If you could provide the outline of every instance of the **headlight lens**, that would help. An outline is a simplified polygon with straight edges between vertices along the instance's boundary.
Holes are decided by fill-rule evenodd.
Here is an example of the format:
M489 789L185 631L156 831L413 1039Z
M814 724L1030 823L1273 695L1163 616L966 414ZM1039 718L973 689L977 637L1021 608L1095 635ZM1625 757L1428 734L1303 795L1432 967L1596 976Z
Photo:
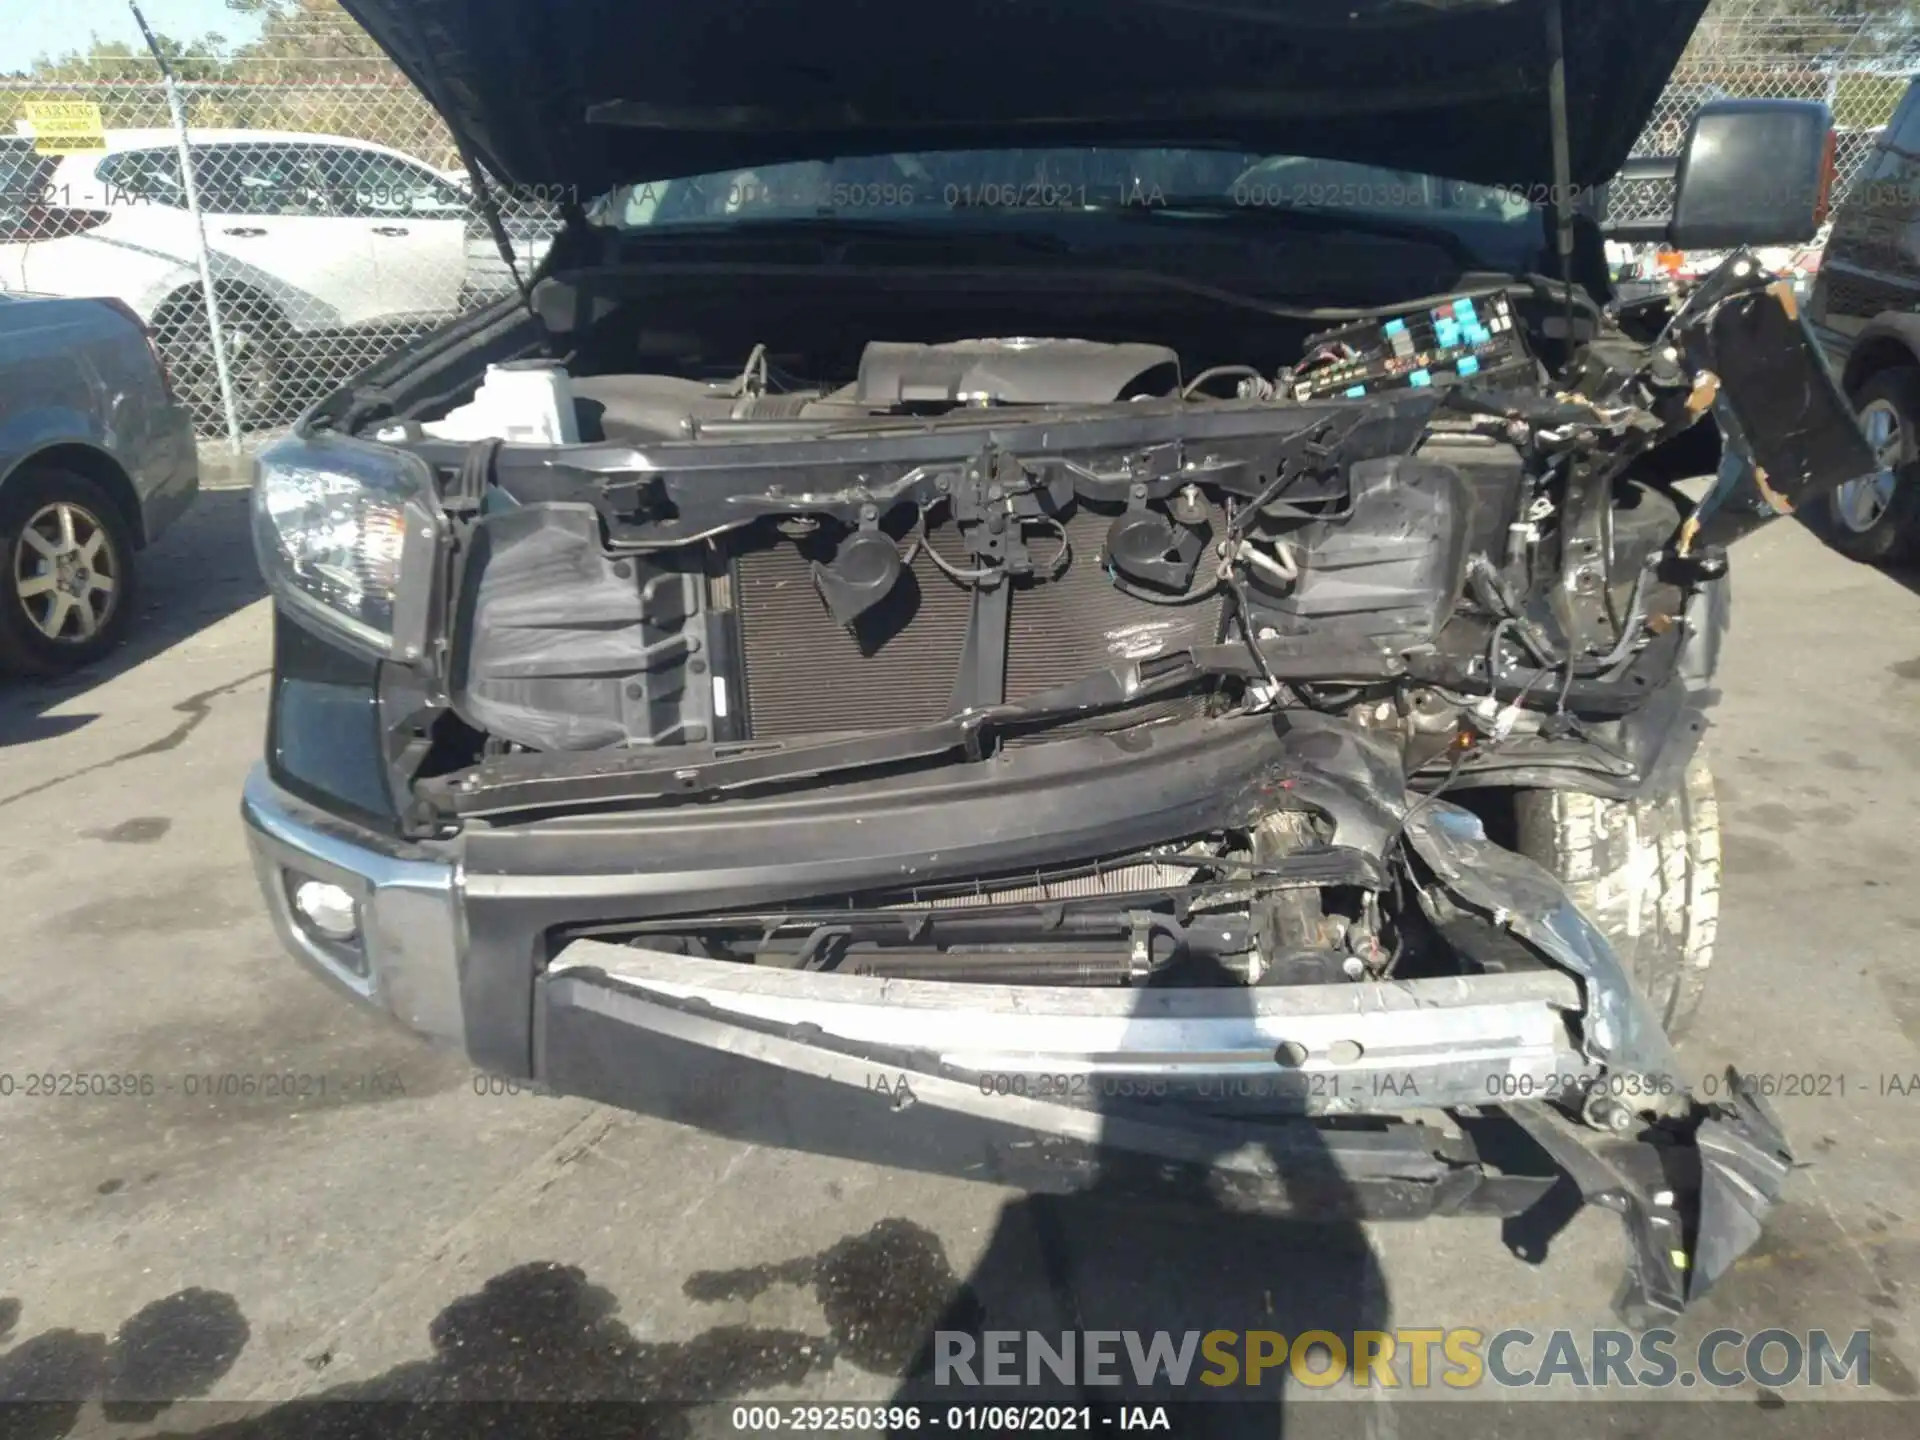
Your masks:
M407 453L333 437L316 440L287 439L261 452L253 498L253 536L263 576L282 601L332 626L384 657L393 647L395 603L402 581L402 559L409 523L431 527L431 516L419 502L431 486L431 475L423 461Z

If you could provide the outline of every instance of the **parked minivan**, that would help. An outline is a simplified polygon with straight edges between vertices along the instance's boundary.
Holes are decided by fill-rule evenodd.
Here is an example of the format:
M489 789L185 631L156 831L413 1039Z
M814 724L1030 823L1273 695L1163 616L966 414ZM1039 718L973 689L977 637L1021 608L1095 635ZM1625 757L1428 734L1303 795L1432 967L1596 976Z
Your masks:
M195 175L242 424L261 422L275 403L291 361L317 337L445 320L457 310L465 277L468 196L424 163L390 148L338 136L257 130L194 131ZM183 396L206 423L222 409L176 138L169 130L108 131L105 151L64 157L39 171L23 222L0 234L0 290L120 299L156 330Z
M1843 486L1817 508L1813 516L1837 549L1862 560L1881 561L1913 558L1920 535L1920 482L1913 467L1920 456L1920 83L1910 87L1839 206L1809 303L1810 319L1860 416L1882 465L1876 474Z

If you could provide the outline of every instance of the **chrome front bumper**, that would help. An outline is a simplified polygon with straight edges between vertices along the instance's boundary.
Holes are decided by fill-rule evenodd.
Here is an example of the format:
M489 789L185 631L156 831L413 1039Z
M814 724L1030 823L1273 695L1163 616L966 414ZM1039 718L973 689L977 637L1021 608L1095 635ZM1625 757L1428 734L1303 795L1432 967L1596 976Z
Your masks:
M1474 1106L1539 1094L1595 1069L1574 1046L1568 1022L1580 1010L1579 988L1572 978L1553 971L1327 986L1104 989L916 981L757 968L582 940L563 949L547 970L547 981L584 980L567 990L572 1004L619 1010L642 1028L673 1028L672 1015L698 1014L706 1024L737 1027L740 1053L766 1057L778 1050L802 1068L817 1068L802 1052L864 1068L864 1084L903 1074L928 1093L950 1084L972 1093L1095 1106L1116 1095L1204 1102L1209 1110L1329 1115Z
M1621 1215L1631 1254L1618 1305L1637 1324L1675 1312L1700 1294L1754 1242L1792 1164L1776 1118L1729 1073L1723 1099L1705 1106L1683 1092L1664 1097L1673 1115L1636 1138L1585 1129L1542 1100L1609 1077L1579 1044L1598 1028L1631 1042L1639 997L1614 977L1617 961L1540 872L1509 866L1463 814L1424 834L1424 855L1468 903L1495 911L1559 965L1525 972L1332 986L1093 989L909 981L741 966L584 939L565 945L512 986L461 986L471 958L460 853L388 841L300 803L255 772L242 802L254 860L273 920L289 950L324 979L414 1031L553 1088L744 1141L1045 1191L1089 1191L1143 1203L1196 1195L1232 1208L1302 1218L1518 1214L1541 1202L1563 1172L1587 1199ZM351 945L318 936L291 904L291 886L306 878L339 884L357 900L360 925ZM1482 1157L1473 1127L1498 1111L1531 1135L1542 1165L1513 1170ZM505 1017L530 1028L530 1052L517 1067L488 1059L477 1039ZM517 891L567 895L567 877L518 876Z
M930 982L757 968L580 939L553 955L539 982L563 987L571 1002L593 1007L596 989L628 1016L643 1015L633 1043L688 1011L702 1014L718 1036L738 1031L740 1048L765 1055L770 1037L804 1037L791 1060L808 1069L800 1051L818 1050L838 1063L867 1056L866 1077L909 1054L915 1070L973 1088L1091 1105L1123 1078L1147 1095L1200 1097L1211 1107L1294 1114L1400 1113L1546 1096L1598 1071L1573 1038L1582 1000L1578 980L1558 970L1304 987L1102 989ZM460 985L466 909L459 864L353 828L287 796L256 769L242 800L256 871L274 923L286 947L318 975L429 1039L464 1049L468 1027ZM339 884L358 902L359 934L346 945L317 933L294 908L291 891L304 878Z
M286 795L256 766L245 784L241 809L256 873L275 929L290 953L323 979L424 1037L465 1051L466 1031L458 977L463 924L454 863L404 854L400 845L343 823ZM354 944L339 944L318 933L297 914L291 901L292 886L305 878L340 885L356 899L360 923Z

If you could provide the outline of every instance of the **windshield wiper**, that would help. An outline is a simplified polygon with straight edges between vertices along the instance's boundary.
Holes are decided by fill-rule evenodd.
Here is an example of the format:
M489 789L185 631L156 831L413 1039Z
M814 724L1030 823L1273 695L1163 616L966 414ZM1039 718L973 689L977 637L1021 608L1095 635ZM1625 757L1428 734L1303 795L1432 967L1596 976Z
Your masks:
M1467 262L1473 258L1459 237L1438 220L1425 221L1396 219L1370 211L1279 204L1252 205L1214 194L1160 196L1148 204L1135 201L1104 201L1063 212L1067 213L1176 218L1186 215L1201 215L1211 218L1232 218L1253 222L1274 222L1328 233L1357 232L1410 240L1443 248L1456 260Z
M972 240L998 241L1008 247L1065 254L1072 248L1060 237L1032 227L980 228L943 219L941 210L886 220L857 219L853 214L824 209L810 214L760 218L733 217L664 222L660 224L621 228L616 232L622 244L639 243L648 246L698 238L703 249L716 242L745 242L790 239L830 244L849 239L916 240L967 237Z

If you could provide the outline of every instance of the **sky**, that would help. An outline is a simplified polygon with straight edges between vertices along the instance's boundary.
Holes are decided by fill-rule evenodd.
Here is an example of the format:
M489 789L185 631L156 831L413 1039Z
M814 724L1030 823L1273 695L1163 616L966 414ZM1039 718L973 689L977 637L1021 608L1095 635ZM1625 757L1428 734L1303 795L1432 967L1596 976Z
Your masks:
M5 6L10 11L0 29L0 74L26 67L39 55L87 49L91 33L103 40L120 40L138 45L140 37L125 0L30 0ZM229 13L222 0L140 0L149 24L157 31L183 38L211 31L225 35L230 42L243 42L256 34L258 22Z

